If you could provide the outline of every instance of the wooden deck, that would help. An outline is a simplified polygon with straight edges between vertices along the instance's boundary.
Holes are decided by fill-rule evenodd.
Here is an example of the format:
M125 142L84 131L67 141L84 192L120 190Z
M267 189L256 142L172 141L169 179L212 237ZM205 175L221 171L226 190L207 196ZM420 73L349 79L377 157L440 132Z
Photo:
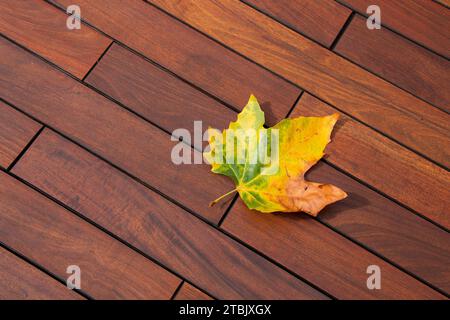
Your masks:
M418 0L215 0L52 0L0 1L0 299L448 299L450 292L450 20L448 1ZM348 198L327 208L316 219L302 214L263 214L248 210L238 197L210 209L209 202L232 188L232 181L211 173L208 165L176 165L171 162L171 132L178 127L193 130L193 120L202 120L204 127L224 128L244 105L252 92L261 101L269 126L287 117L340 113L340 119L325 158L307 174L311 180L334 183L349 194ZM370 31L366 26L366 8L373 3L381 7L382 29ZM80 6L82 22L80 30L68 30L66 7L73 4ZM81 271L81 290L66 289L67 266L78 265ZM375 264L381 271L381 290L367 288L367 267Z

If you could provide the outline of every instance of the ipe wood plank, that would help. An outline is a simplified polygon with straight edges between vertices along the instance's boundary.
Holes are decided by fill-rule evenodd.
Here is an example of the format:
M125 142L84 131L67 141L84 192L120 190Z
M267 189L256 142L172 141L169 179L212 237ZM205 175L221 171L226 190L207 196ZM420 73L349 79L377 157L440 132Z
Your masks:
M351 12L348 8L339 4L333 0L279 0L275 1L269 0L244 0L245 3L249 4L276 19L286 25L318 42L326 47L330 47L334 40L345 23Z
M338 0L348 5L362 14L367 15L366 11L369 5L375 4L379 6L381 11L381 23L410 39L425 46L438 53L448 58L450 55L450 38L448 30L450 30L450 11L437 3L433 1L423 0L398 0L394 1L388 0L379 0L375 2L370 0Z
M450 176L449 172L386 138L374 131L342 114L334 133L333 141L326 150L328 161L409 207L446 228L450 229L450 191L449 186ZM308 94L304 94L292 113L292 117L303 115L308 116L323 116L337 112L333 108Z
M385 28L369 30L366 25L366 19L359 16L355 16L334 49L339 54L379 75L409 92L445 110L450 112L450 61L400 36Z
M174 164L171 159L172 147L178 142L170 141L171 136L92 90L6 40L0 38L0 54L2 58L0 69L0 96L32 116L70 137L91 150L182 204L215 223L219 221L226 207L218 205L210 209L208 203L233 188L233 183L224 177L206 180L205 177L211 175L209 166L205 164L179 165Z
M180 289L174 298L176 300L212 300L212 298L208 295L199 290L188 283L184 282L181 287Z
M36 268L16 256L3 248L0 248L0 300L80 300L84 299L82 296L70 290L65 286Z
M291 270L301 275L306 279L339 299L441 299L445 297L379 258L329 229L325 226L304 214L263 214L248 209L242 201L238 200L226 218L222 227L226 230L260 251L276 260ZM377 265L381 270L382 283L380 290L370 290L367 286L367 280L369 276L366 272L369 265Z
M450 115L420 100L352 63L260 13L243 3L236 0L213 1L205 0L186 0L180 1L152 0L153 3L201 31L218 40L258 63L281 75L341 110L348 113L405 145L448 167L450 163L450 142L448 126L450 122Z
M294 103L301 91L287 82L193 30L143 1L129 1L125 4L119 0L114 0L106 2L87 0L81 0L76 2L82 9L82 17L87 21L110 36L139 52L192 83L236 108L243 108L251 93L255 94L267 106L269 122L273 123L284 118ZM57 0L53 1L66 7L72 4L71 0Z
M167 271L72 213L3 172L0 173L0 241L43 267L62 279L68 279L67 268L72 265L78 265L81 271L81 289L92 297L99 299L168 299L182 280Z
M79 78L83 78L112 41L86 25L82 25L80 29L69 30L66 25L67 15L51 5L42 1L33 0L29 1L4 1L0 2L0 29L3 34L47 59Z
M89 84L112 97L147 119L170 132L178 128L183 128L189 130L193 138L194 121L198 120L202 121L203 130L206 130L209 126L220 129L228 127L229 121L237 115L234 111L214 99L209 97L181 80L155 66L132 52L114 44L85 80Z
M14 173L43 190L160 262L171 270L175 271L196 285L220 299L303 299L307 298L322 299L326 297L293 276L194 216L176 206L89 153L52 132L45 130L14 169Z
M0 101L0 166L7 168L11 164L39 130L41 125L11 107Z

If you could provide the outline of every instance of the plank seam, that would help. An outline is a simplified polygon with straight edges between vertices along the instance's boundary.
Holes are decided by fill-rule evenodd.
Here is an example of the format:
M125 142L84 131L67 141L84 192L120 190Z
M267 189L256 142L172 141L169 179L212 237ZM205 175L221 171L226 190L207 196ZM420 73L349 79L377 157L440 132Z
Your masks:
M426 50L427 50L437 55L446 60L450 60L449 58L439 53L438 53L432 49L427 47L424 45L400 33L393 29L389 26L384 24L381 24L383 27L396 34L404 38L409 40L419 46ZM355 11L362 16L366 18L368 17L367 15L359 10L358 10L347 4L341 0L335 0L336 2L349 9Z
M434 221L418 212L392 197L386 194L382 191L377 189L366 182L337 166L325 158L321 160L335 169L351 178L361 184L391 201L406 209L412 213L432 224L437 227L450 234L450 230Z
M110 39L117 45L118 45L150 63L154 66L181 81L187 84L193 88L199 91L210 98L226 106L230 109L234 111L239 112L240 110L227 102L222 100L213 94L207 91L186 79L173 72L169 69L159 64L138 51L130 47L118 40L112 37L87 21L81 19L82 23L86 25L95 30L104 36ZM60 69L73 78L77 80L77 78L72 75L52 62L45 59L45 58L38 56L43 60ZM65 9L61 7L57 3L47 2L50 0L43 0L45 1L59 10L65 13ZM33 54L37 55L37 54L11 39L2 34L4 37ZM274 75L287 82L287 80L275 74ZM300 89L297 85L293 85L298 89Z
M330 48L327 47L299 31L291 27L280 20L265 12L244 1L245 0L239 0L244 4L250 7L256 11L270 18L279 24L285 27L310 40L316 44L332 52L343 59L355 65L369 73L385 81L395 87L410 94L416 98L428 104L433 107L438 109L446 113L450 114L450 112L430 102L410 91L401 87L395 83L389 80L377 73L351 60L345 56L334 50L335 47L345 31L349 25L354 16L358 15L362 17L366 17L349 7L346 7L352 11L342 28L334 40ZM175 19L183 23L185 23L174 16L166 12L162 9L159 9L170 15ZM397 33L396 35L404 39L412 41L410 39L405 37L402 35ZM225 46L229 49L232 50L225 45L216 40L216 41ZM260 67L264 67L257 63L255 61L254 63L259 65ZM202 32L200 31L194 28L195 31ZM424 48L433 53L433 51ZM148 3L152 6L154 4ZM342 6L344 4L338 3ZM290 80L284 79L288 82ZM390 32L390 29L386 27ZM146 1L148 4L147 0L143 0Z
M15 165L23 156L28 150L40 134L44 129L46 125L42 125L41 127L30 140L27 144L21 151L18 155L8 167L8 168L5 170L9 172Z
M318 222L339 234L343 237L361 247L375 256L381 259L390 264L399 270L420 282L440 293L450 299L450 295L445 291L428 282L427 280L421 278L413 273L402 267L388 258L377 252L373 249L366 245L350 237L337 229L331 225L323 221L319 218L315 217L314 219L318 221Z
M389 135L355 117L354 116L343 111L337 107L314 94L291 81L264 66L254 61L238 52L232 48L215 39L181 20L160 8L151 3L145 2L180 22L192 29L202 34L217 43L238 55L271 73L279 77L297 88L306 92L322 101L326 103L340 112L346 115L352 119L375 131L383 136L404 147L414 153L435 164L448 171L450 170L444 165L432 159L418 151L400 142ZM417 98L409 92L397 87L400 90L416 98ZM440 111L443 111L441 109L432 105L425 101L423 101L433 107L434 107ZM345 60L346 58L336 54ZM378 77L380 79L387 82L386 80ZM237 110L233 107L231 107L232 110ZM354 64L354 63L348 60L350 63ZM364 71L371 72L366 70ZM372 75L376 76L375 74Z
M433 2L438 4L442 6L447 9L450 9L450 7L443 3L444 2L435 1L437 0L432 0Z
M331 51L335 52L334 50L337 44L340 40L346 31L353 19L356 13L353 10L344 24L337 35L329 49Z
M95 62L84 76L81 81L84 82L85 80L89 75L92 72L103 57L109 50L112 45L113 45L114 41L111 41L110 43L99 57L96 62Z
M55 203L70 213L74 214L77 217L93 226L100 231L104 233L113 239L117 241L139 254L145 257L146 259L160 267L171 274L177 277L181 280L191 284L212 297L215 297L209 293L205 290L201 289L197 286L192 284L192 282L188 280L183 276L167 267L163 264L157 260L131 244L121 238L102 226L98 224L94 221L75 210L46 192L35 186L26 180L15 174L11 172L6 173L13 178L46 198L51 201ZM71 141L68 139L70 142L74 143L76 142ZM50 130L54 131L53 129L49 128ZM57 132L57 134L62 135Z
M312 93L264 66L252 60L208 35L187 24L181 20L151 3L145 2L149 5L153 6L162 12L166 14L190 28L202 34L206 37L254 64L260 67L274 75L282 79L293 86L301 90L306 92L324 102L354 120L373 130L383 136L389 139L410 151L418 155L436 165L448 171L450 170L445 166L416 150L398 141L389 135L368 124L341 110ZM141 53L131 48L92 25L88 22L84 21L82 22L111 39L112 39L119 45L144 59L160 69L174 76L189 85L224 105L234 111L239 112L240 110L210 93L183 78L152 60ZM80 80L58 66L42 57L25 47L19 44L2 34L2 36L29 52L37 56L42 60L50 64L76 80ZM56 4L49 3L60 10L64 10ZM400 88L399 89L413 96L412 94ZM95 88L96 93L101 91ZM95 87L89 86L92 90ZM104 93L101 94L107 97ZM86 85L86 83L80 82ZM154 125L158 127L157 125L152 123Z
M183 281L185 280L182 280L175 290L170 299L170 300L174 300L176 296L181 289L181 288L185 282Z
M1 247L17 257L18 258L46 275L51 278L55 280L62 285L67 288L67 285L65 281L61 278L51 272L32 260L22 254L13 248L10 247L1 241L0 242L0 247ZM82 290L76 289L77 288L71 290L75 292L79 295L89 300L94 300L91 296Z

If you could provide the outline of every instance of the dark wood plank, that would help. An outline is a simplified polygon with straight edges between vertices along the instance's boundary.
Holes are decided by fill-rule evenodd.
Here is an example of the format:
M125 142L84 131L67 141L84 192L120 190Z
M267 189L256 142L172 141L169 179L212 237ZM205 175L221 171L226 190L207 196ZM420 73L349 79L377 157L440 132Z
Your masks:
M422 279L448 293L450 292L450 234L406 210L360 184L329 166L321 163L307 175L310 180L330 183L338 185L349 193L349 197L323 211L318 219L338 230L353 239L383 256Z
M35 0L29 1L2 1L0 4L0 29L3 34L42 56L79 78L83 78L111 42L111 40L85 25L82 25L80 30L71 30L67 28L66 23L68 16L56 8L43 1Z
M206 294L194 287L188 283L184 282L174 299L177 300L213 300L210 296Z
M62 279L66 279L69 275L66 272L68 265L79 265L81 272L81 289L96 299L169 299L181 280L167 271L103 232L21 183L1 171L0 176L0 241L30 259L34 261Z
M113 45L86 79L88 83L122 103L147 119L170 132L178 128L184 128L190 131L193 138L193 129L194 121L201 120L205 131L209 126L215 128L224 128L228 126L230 119L236 116L234 111L204 94L177 78L163 71L139 56L117 45Z
M217 224L223 213L226 205L209 208L208 204L214 199L232 189L232 182L223 177L205 180L211 174L209 165L175 165L171 160L171 151L176 142L171 142L169 135L78 82L49 66L35 57L7 41L2 39L0 43L0 53L3 59L0 69L0 94L3 98L34 117L65 134L125 170L213 222ZM190 128L193 123L186 123L185 127Z
M450 62L426 49L384 28L380 30L369 30L366 25L366 19L360 16L355 16L336 46L335 51L358 64L404 89L445 110L450 112Z
M446 166L450 165L450 145L449 132L450 115L414 97L410 94L392 85L278 23L237 0L228 0L217 2L206 0L184 1L151 0L155 4L255 61L274 71L335 106L415 150Z
M331 231L325 226L308 216L299 214L263 214L247 209L242 201L238 200L224 221L223 228L258 250L278 261L288 268L301 275L306 279L340 299L441 299L445 297L420 282L400 271L384 261L346 239ZM368 265L376 265L381 268L381 290L368 290L366 283L369 276L366 272Z
M332 163L342 169L425 216L448 229L450 228L450 191L449 187L450 173L446 170L428 161L346 116L342 115L333 139L327 150L328 155L327 159ZM322 116L337 112L333 108L310 95L304 94L292 114L293 117L302 115L313 116Z
M348 5L362 14L367 15L366 10L369 5L376 4L381 8L381 23L414 41L423 45L448 58L450 53L450 38L448 30L450 30L450 12L434 1L424 0L379 0L375 3L370 0L338 0Z
M0 300L80 300L84 298L57 281L21 259L4 249L0 247Z
M301 281L189 213L176 206L89 153L52 132L45 130L14 168L14 173L58 199L137 248L183 276L191 282L220 299L302 299L306 298L321 299L326 297Z
M0 166L7 168L12 163L33 137L38 132L41 127L41 125L2 102L0 100Z
M244 0L245 3L249 4L274 18L293 29L305 35L327 47L330 47L339 32L345 23L351 12L349 9L339 4L333 0L279 0L275 1L269 0Z
M252 63L170 17L143 1L129 1L126 6L119 0L110 0L106 6L103 2L88 0L80 0L76 3L83 8L83 18L87 21L107 34L139 52L180 76L233 106L240 109L245 105L251 93L255 94L266 107L269 123L273 124L286 116L301 91L280 78ZM71 0L54 0L53 2L66 6L72 4Z

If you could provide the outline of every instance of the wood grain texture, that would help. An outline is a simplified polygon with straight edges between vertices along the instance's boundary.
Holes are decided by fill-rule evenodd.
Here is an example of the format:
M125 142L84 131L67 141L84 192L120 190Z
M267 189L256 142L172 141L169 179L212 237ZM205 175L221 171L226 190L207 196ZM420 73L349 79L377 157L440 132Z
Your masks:
M274 18L293 29L307 36L321 44L329 48L345 23L351 12L349 9L339 4L333 0L279 0L275 1L269 0L244 0L244 2L258 9Z
M58 199L137 248L159 261L164 265L182 275L191 282L220 299L324 299L324 296L301 281L187 212L174 205L74 144L49 131L45 130L14 169L14 173Z
M213 300L210 296L204 293L188 283L184 282L174 299L177 300Z
M0 53L3 59L0 69L0 95L8 101L29 114L66 135L152 186L215 223L219 221L228 203L209 209L209 202L233 188L232 183L223 177L205 180L211 173L208 165L176 165L171 160L172 147L178 142L170 141L169 135L71 78L49 66L35 57L5 40L0 40ZM185 127L191 127L193 123L186 123Z
M402 203L450 230L450 172L426 160L414 153L404 148L363 125L347 117L343 114L334 133L333 143L327 147L328 161ZM309 116L323 116L337 112L333 108L310 95L304 94L292 114L293 117L302 115Z
M125 6L121 0L112 0L105 3L101 1L89 0L77 0L78 5L83 8L83 18L87 21L107 34L139 52L190 82L198 86L236 108L241 109L246 103L251 93L255 94L266 107L269 112L268 122L273 124L285 117L300 93L299 89L278 77L243 58L193 30L143 1L129 1ZM65 6L72 4L71 0L56 0L56 2Z
M3 34L54 63L79 78L83 78L111 42L111 40L85 25L82 25L80 29L69 30L66 25L67 15L45 2L36 0L31 0L27 1L4 1L0 2L0 29Z
M166 10L196 28L215 38L244 55L270 69L331 104L415 150L448 167L450 163L450 142L449 131L450 115L414 97L408 93L392 85L289 29L242 3L236 0L212 1L208 0L184 1L151 0L151 2Z
M169 299L181 280L123 244L31 189L1 171L0 176L0 241L43 267L62 279L67 279L68 275L66 271L68 266L73 265L79 266L81 271L81 289L95 299Z
M229 122L235 115L234 111L197 90L191 86L155 66L142 58L119 46L113 45L86 79L88 83L117 100L147 119L170 132L178 128L184 128L190 131L192 137L194 137L194 121L202 120L203 131L210 126L214 128L224 128L228 126Z
M377 0L375 4L372 0L338 0L348 5L362 14L367 16L366 10L369 5L376 4L381 8L381 23L410 39L427 47L448 58L450 57L450 38L448 30L450 30L450 11L444 8L437 3L431 0L398 0L394 1L388 0Z
M3 248L0 248L0 300L83 300L82 296L67 288L67 287Z
M349 194L348 198L328 208L319 215L318 219L365 246L438 288L448 293L450 292L450 234L387 199L327 165L321 163L306 176L311 180L338 185Z
M366 25L366 19L356 15L333 50L389 81L450 113L450 62L426 49L396 34L385 28L378 30L369 30Z
M278 261L291 270L301 275L307 280L320 287L339 299L443 299L443 296L411 277L329 229L325 226L306 215L296 214L263 214L248 209L243 202L239 199L224 221L223 228L258 250ZM376 265L380 267L382 275L382 284L380 290L369 290L366 285L368 276L366 272L368 265Z
M0 101L0 166L7 168L12 163L33 137L38 132L41 127L41 125L26 116Z

